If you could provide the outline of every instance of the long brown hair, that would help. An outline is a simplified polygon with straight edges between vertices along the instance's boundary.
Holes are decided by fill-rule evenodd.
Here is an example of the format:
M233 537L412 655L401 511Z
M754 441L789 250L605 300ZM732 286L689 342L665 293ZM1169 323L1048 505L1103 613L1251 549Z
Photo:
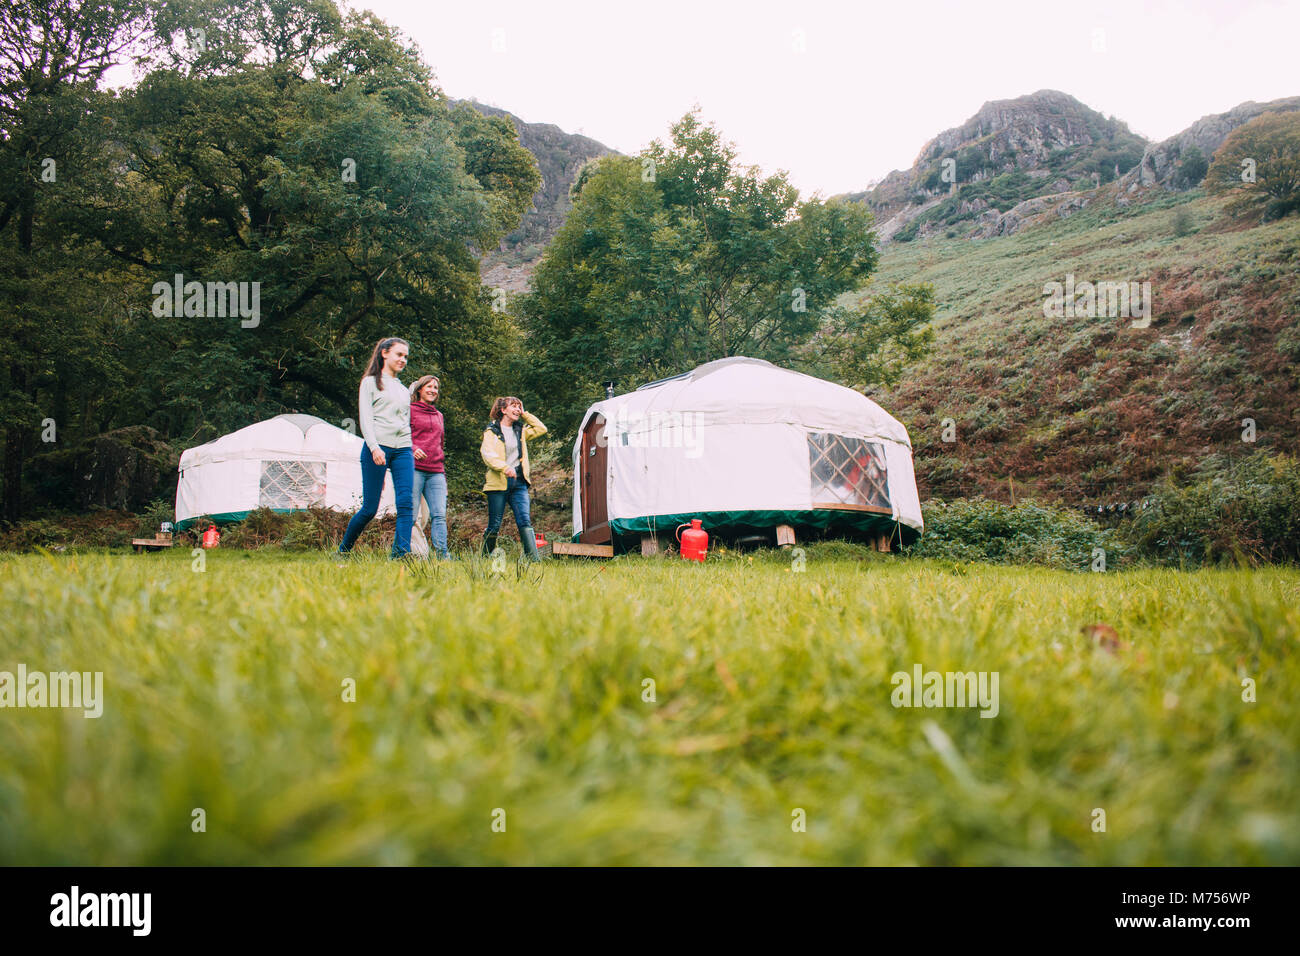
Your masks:
M409 348L409 344L406 340L396 337L390 337L379 341L375 347L363 377L373 376L375 380L377 389L382 390L383 386L382 379L382 373L384 364L383 352L399 343L405 345Z
M512 396L498 397L493 403L490 415L491 420L499 423L503 415L504 410L509 404L518 403L522 408L522 403L519 398Z

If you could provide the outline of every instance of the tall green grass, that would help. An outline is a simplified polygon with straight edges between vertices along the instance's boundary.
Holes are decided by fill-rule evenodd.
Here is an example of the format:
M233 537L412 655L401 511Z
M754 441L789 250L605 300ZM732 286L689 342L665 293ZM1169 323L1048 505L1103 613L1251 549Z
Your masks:
M700 567L670 558L561 563L498 575L477 559L415 571L381 559L214 551L198 573L189 554L0 556L0 669L104 671L104 716L49 709L0 710L0 864L65 864L1295 864L1300 862L1299 572L1289 569L1091 574L899 559L828 543L799 553L716 554ZM894 709L890 676L918 664L933 671L998 671L1001 712L987 720L974 709ZM1100 622L1116 628L1119 647L1101 647L1079 629ZM1242 701L1244 677L1256 681L1256 702ZM806 811L807 832L791 830L795 808ZM193 809L205 810L206 832L192 831ZM1106 811L1106 832L1093 832L1095 808ZM342 700L344 679L355 680L356 702ZM505 810L505 832L492 832L495 809Z

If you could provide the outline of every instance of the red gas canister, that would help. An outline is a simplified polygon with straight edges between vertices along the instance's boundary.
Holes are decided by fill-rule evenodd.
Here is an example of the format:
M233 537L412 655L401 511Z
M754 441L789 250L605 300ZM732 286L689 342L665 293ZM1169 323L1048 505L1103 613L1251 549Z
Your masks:
M204 531L201 540L202 547L206 549L218 547L220 535L214 523Z
M691 519L689 529L686 524L678 526L677 535L680 545L680 552L683 559L693 560L703 562L706 556L708 547L708 533L702 529L701 519ZM688 528L683 533L680 528Z

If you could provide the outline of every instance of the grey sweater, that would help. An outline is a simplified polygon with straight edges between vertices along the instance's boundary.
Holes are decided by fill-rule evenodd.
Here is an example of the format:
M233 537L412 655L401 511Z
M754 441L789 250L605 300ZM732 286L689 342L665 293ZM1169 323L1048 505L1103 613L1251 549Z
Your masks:
M359 395L360 426L363 438L372 452L378 450L381 445L398 448L411 446L410 414L409 409L410 398L409 391L396 377L384 375L384 389L378 390L373 376L366 376L360 384Z

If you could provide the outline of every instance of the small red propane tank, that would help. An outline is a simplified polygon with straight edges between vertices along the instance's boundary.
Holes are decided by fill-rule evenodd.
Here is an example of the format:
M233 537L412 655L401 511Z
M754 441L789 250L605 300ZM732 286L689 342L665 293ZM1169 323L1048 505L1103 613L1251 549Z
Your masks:
M204 549L218 547L220 535L215 525L209 525L202 535L201 544Z
M546 547L547 543L543 532L537 531L535 534L535 542L538 549Z
M693 560L703 562L706 556L708 547L708 533L702 529L701 519L691 519L689 528L682 533L681 528L687 528L685 524L678 526L677 535L680 545L680 554L683 559Z

